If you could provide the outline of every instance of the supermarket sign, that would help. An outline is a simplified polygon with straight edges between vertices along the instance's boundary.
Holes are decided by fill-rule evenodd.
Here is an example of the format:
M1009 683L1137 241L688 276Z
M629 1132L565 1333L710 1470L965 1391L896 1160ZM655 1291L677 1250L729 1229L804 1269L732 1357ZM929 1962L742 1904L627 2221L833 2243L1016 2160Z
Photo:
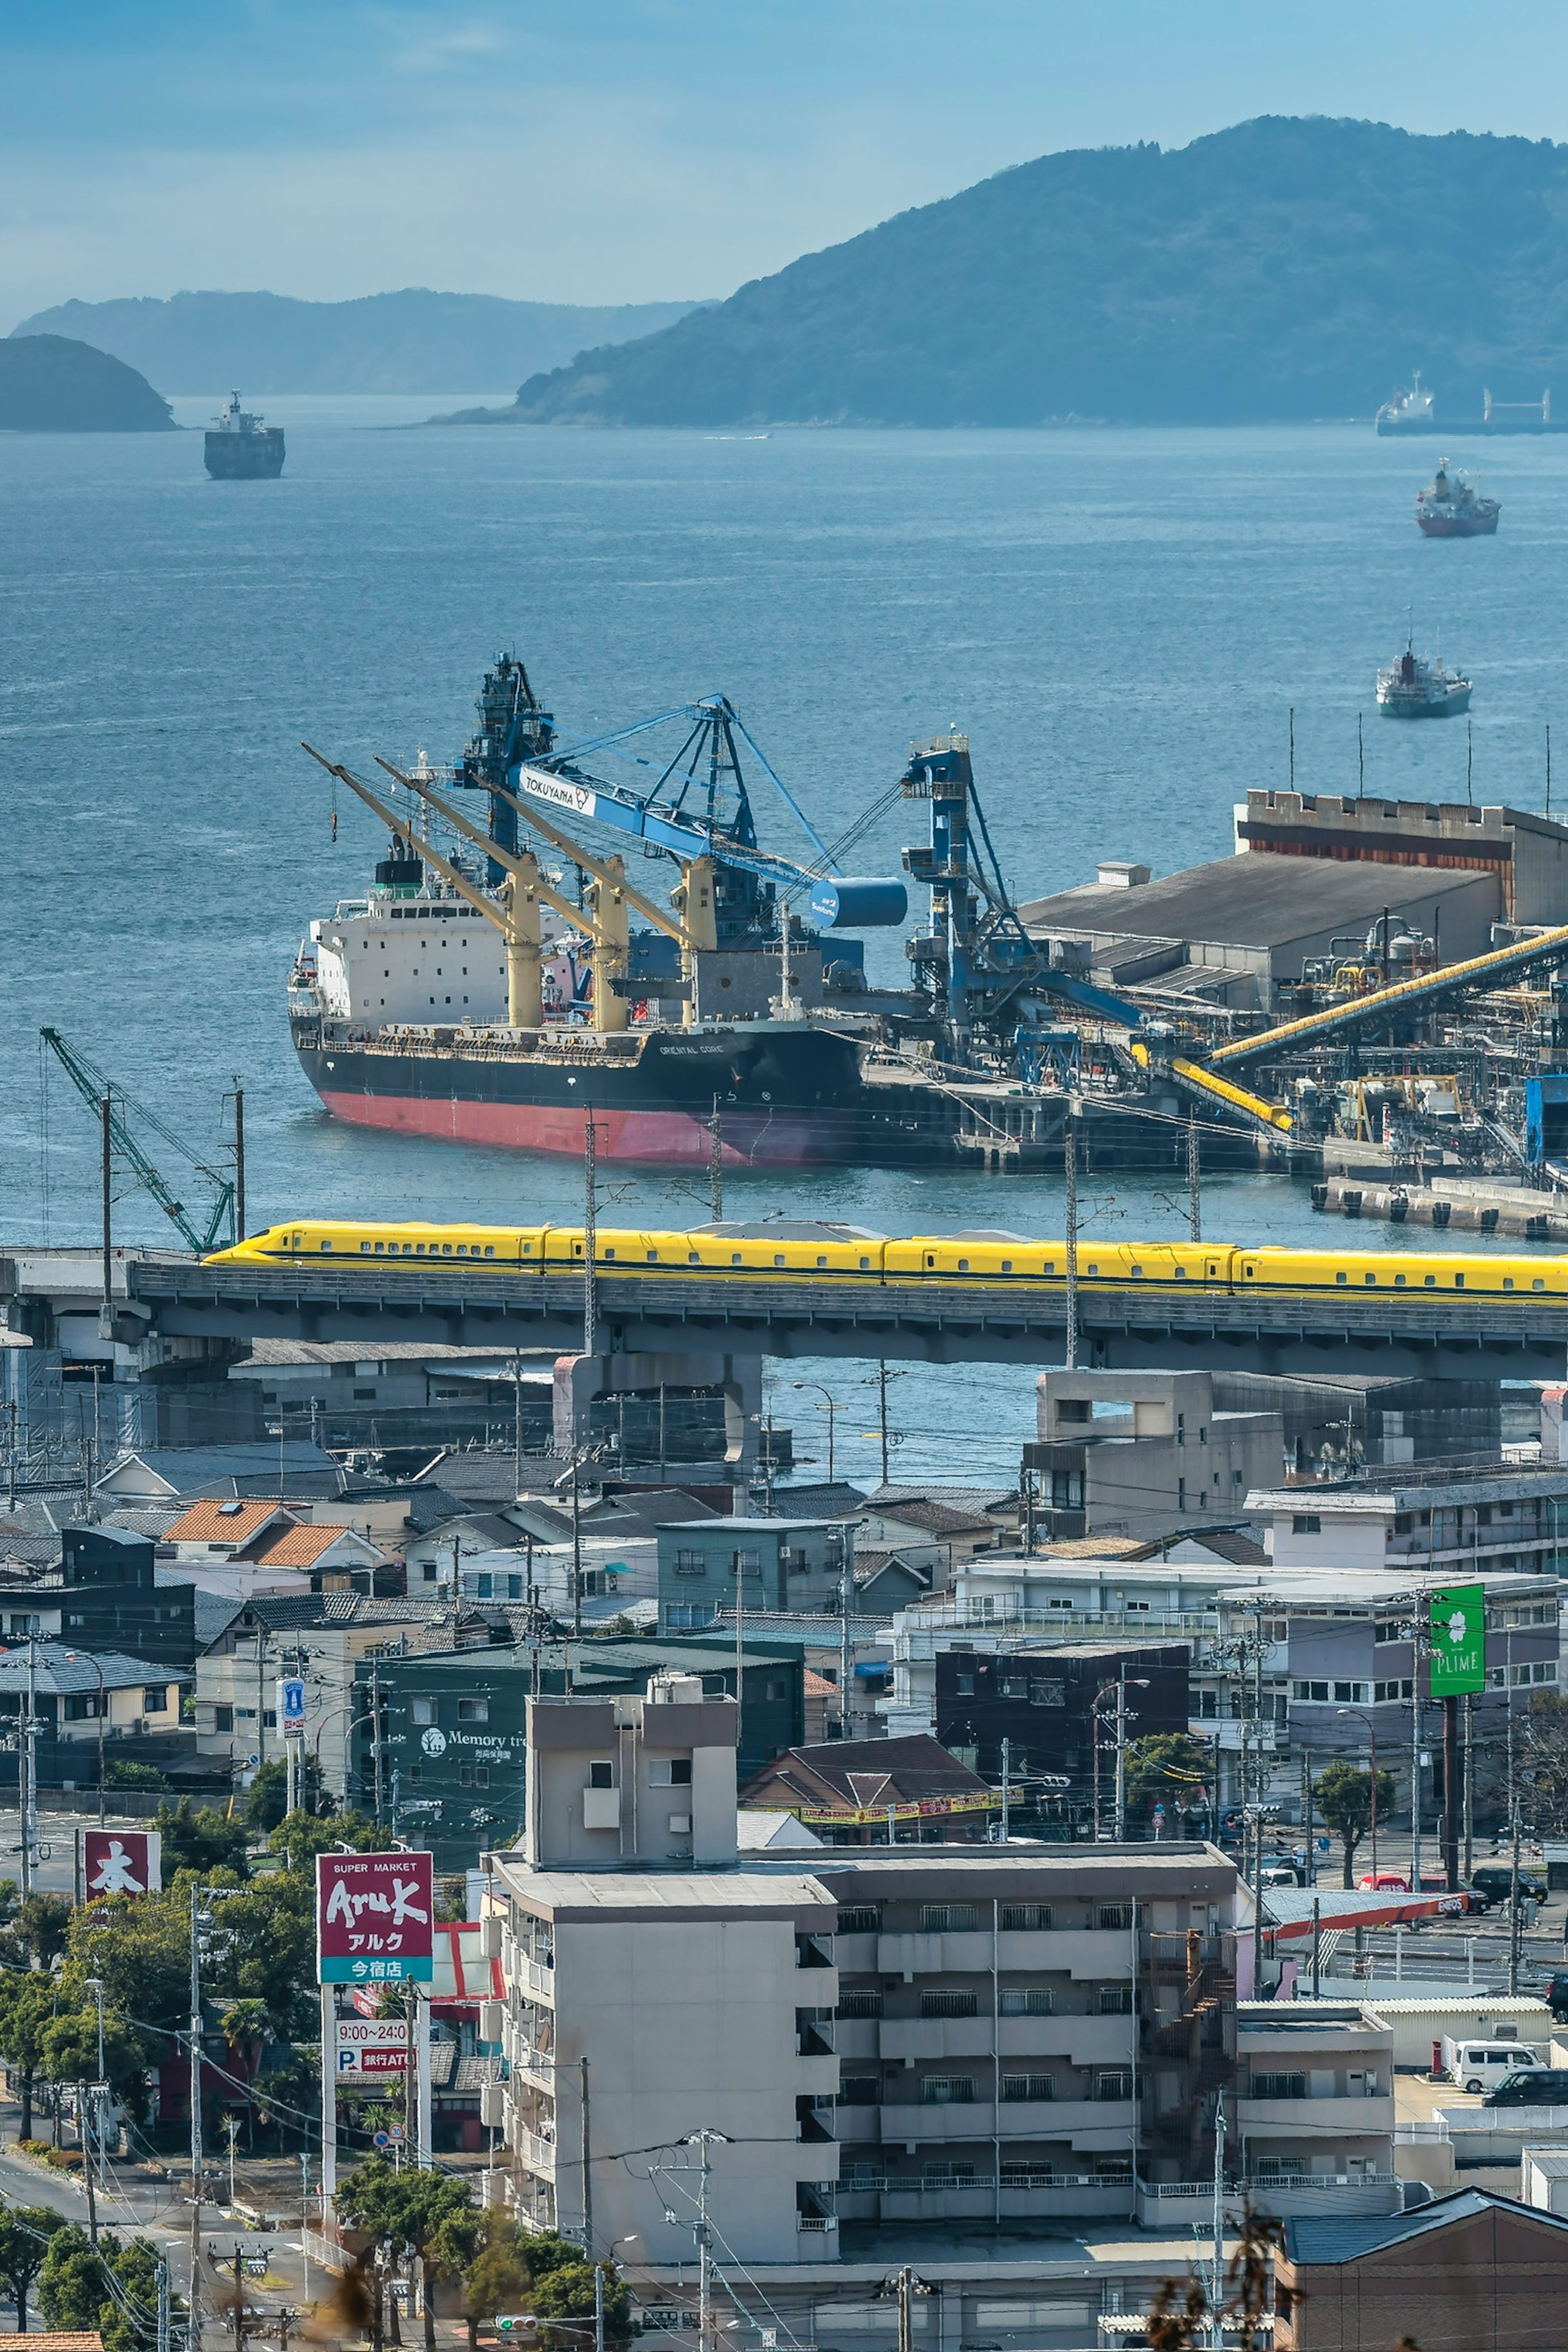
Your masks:
M1479 1693L1485 1689L1485 1612L1483 1586L1469 1584L1428 1593L1432 1696L1447 1696Z
M434 1910L433 1857L429 1852L318 1855L318 1980L321 1983L379 1984L434 1979L433 1923Z

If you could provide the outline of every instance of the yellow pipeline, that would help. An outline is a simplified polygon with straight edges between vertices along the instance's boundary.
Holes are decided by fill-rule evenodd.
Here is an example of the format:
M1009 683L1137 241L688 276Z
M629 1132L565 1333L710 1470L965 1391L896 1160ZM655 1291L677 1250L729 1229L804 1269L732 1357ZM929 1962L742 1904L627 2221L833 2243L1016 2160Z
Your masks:
M1568 925L1542 932L1537 938L1488 952L1412 980L1398 982L1343 1005L1321 1010L1218 1047L1209 1058L1214 1066L1248 1059L1304 1041L1350 1021L1359 1022L1378 1009L1396 1010L1401 1003L1417 1002L1435 988L1483 980L1508 968L1535 961L1550 949L1561 945L1568 961Z
M1291 1113L1187 1060L1173 1057L1170 1066L1174 1075L1186 1083L1242 1111L1282 1133L1289 1133L1294 1125ZM1134 1040L1130 1046L1133 1055L1144 1068L1149 1063L1148 1047Z

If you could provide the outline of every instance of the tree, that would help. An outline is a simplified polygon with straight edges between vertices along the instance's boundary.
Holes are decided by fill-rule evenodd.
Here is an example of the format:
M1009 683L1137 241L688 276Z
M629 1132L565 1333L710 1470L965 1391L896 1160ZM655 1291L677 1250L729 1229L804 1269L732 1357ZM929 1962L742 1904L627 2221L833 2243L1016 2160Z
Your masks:
M540 2320L542 2342L552 2352L585 2352L587 2338L582 2326L551 2326L544 2323L593 2320L595 2309L595 2266L604 2272L604 2323L606 2346L625 2347L630 2341L630 2297L623 2279L610 2264L589 2264L574 2248L573 2259L557 2263L541 2276L536 2271L530 2290L531 2307Z
M1539 1832L1562 1834L1568 1822L1568 1697L1542 1689L1533 1693L1518 1732L1519 1759L1533 1775L1530 1787L1531 1824Z
M92 2248L86 2231L76 2223L66 2223L53 2233L38 2277L38 2305L47 2328L54 2330L96 2330L108 2292L103 2284L99 2252ZM100 2242L105 2260L119 2242L107 2233Z
M47 2079L59 2084L86 2083L99 2079L98 2057L99 2032L96 2006L63 2008L43 2029L39 2045L39 2072ZM141 2103L146 2056L140 2038L122 2018L106 2007L103 2018L103 2074L118 2099ZM63 2000L69 1989L61 1986Z
M23 2206L0 2209L0 2273L15 2305L18 2333L27 2329L27 2302L33 2283L44 2263L53 2234L67 2225L64 2215L48 2207Z
M68 1897L45 1893L33 1893L19 1905L14 1923L15 1932L36 1969L46 1969L66 1949L73 1907Z
M280 1756L270 1759L257 1770L247 1793L246 1814L249 1827L270 1832L286 1818L289 1770L287 1757ZM308 1751L303 1751L300 1759L303 1776L301 1791L303 1802L298 1810L307 1817L313 1816L321 1795L321 1780L318 1759Z
M166 1776L153 1765L115 1758L109 1760L105 1768L104 1785L106 1790L163 1791L168 1786Z
M340 2184L337 2201L341 2213L404 2256L419 2255L428 2276L460 2274L472 2259L483 2219L474 2206L467 2182L456 2177L412 2168L398 2171L376 2157L361 2165ZM425 2297L425 2342L432 2352L436 2341L433 2299Z
M470 2347L476 2347L479 2320L525 2308L531 2278L519 2227L492 2213L482 2221L474 2254L464 2273L468 2331Z
M1343 1886L1348 1890L1353 1885L1352 1868L1354 1856L1372 1819L1373 1775L1348 1762L1340 1760L1328 1766L1313 1785L1316 1807L1328 1829L1341 1839L1343 1853ZM1394 1794L1394 1776L1380 1768L1376 1776L1376 1801L1379 1816L1386 1819L1393 1808Z
M144 2352L155 2323L159 2256L156 2248L144 2237L123 2242L112 2232L101 2232L96 2250L82 2229L58 2218L37 2278L39 2308L50 2329L96 2331L101 2335L106 2352Z
M21 2137L29 2138L33 2136L33 2084L40 2063L42 2035L57 2011L59 1990L51 1978L35 1970L7 1970L0 1974L0 2049L9 2063L19 2071L21 2078Z
M181 1799L177 1805L161 1804L153 1823L162 1836L163 1868L170 1875L188 1868L205 1879L222 1869L242 1877L247 1875L249 1831L246 1822L230 1820L215 1807L194 1809L189 1797Z
M1212 1758L1203 1746L1184 1733L1151 1735L1129 1743L1124 1755L1128 1812L1152 1812L1155 1802L1163 1803L1168 1818L1178 1809L1185 1811L1203 1801L1200 1793L1212 1786Z
M361 1852L389 1850L394 1842L390 1832L378 1828L370 1817L353 1809L322 1816L299 1811L288 1815L268 1833L268 1851L288 1856L293 1870L309 1870L316 1855L345 1843Z
M251 1997L239 1997L228 2004L219 2021L225 2037L249 2074L254 2074L261 2047L272 2032L266 2001Z

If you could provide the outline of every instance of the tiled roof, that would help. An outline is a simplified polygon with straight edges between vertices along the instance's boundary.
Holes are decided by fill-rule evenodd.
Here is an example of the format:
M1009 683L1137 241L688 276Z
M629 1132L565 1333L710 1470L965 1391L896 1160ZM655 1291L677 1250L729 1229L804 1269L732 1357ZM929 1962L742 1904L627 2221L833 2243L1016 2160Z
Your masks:
M190 1506L163 1529L164 1538L171 1542L231 1543L237 1547L247 1542L278 1516L280 1507L276 1501L239 1501L213 1498L201 1500Z
M103 2352L101 2334L93 2330L47 2330L24 2334L0 2331L0 2352Z
M110 1651L90 1654L58 1642L38 1642L36 1652L36 1685L41 1692L60 1695L97 1692L100 1669L106 1690L162 1684L189 1678L174 1668ZM0 1650L0 1689L25 1689L29 1671L26 1645Z
M1288 2220L1284 2225L1285 2249L1294 2264L1343 2263L1427 2235L1457 2222L1464 2222L1494 2211L1560 2230L1568 2230L1568 2217L1528 2206L1490 2190L1465 2188L1405 2212L1382 2217L1310 2217Z
M784 1789L820 1806L826 1802L852 1810L938 1795L952 1795L982 1790L988 1785L929 1736L923 1734L867 1741L840 1741L790 1748L762 1771L742 1793L743 1803L755 1790L764 1802L773 1789Z
M249 1548L249 1557L254 1563L274 1568L309 1569L316 1564L319 1559L351 1531L338 1526L289 1525L275 1529L268 1529Z

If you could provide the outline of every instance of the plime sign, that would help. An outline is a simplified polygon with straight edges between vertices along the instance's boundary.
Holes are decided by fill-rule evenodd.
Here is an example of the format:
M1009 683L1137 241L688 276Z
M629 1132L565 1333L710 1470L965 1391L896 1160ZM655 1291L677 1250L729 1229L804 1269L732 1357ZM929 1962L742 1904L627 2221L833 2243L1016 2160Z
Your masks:
M1468 1585L1429 1593L1429 1623L1431 1645L1431 1690L1434 1696L1452 1696L1482 1692L1485 1687L1485 1621L1484 1592L1481 1585Z

